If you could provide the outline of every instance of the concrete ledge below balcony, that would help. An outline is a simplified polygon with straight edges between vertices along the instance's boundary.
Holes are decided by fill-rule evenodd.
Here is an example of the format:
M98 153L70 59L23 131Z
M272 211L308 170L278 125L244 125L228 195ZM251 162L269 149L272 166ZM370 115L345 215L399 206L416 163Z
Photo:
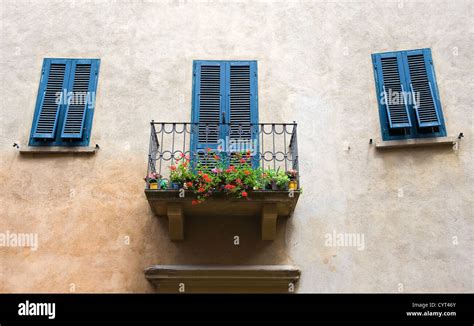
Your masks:
M193 205L192 202L195 198L194 194L189 191L184 191L184 197L180 197L180 190L152 190L146 189L145 194L154 213L158 216L164 216L168 217L169 232L171 240L184 240L184 228L185 216L254 216L260 218L261 222L261 230L262 240L274 240L276 236L276 229L277 217L288 217L292 215L300 195L300 191L275 191L269 190L249 191L249 199L239 199L230 197L226 194L221 192L217 192L201 204Z
M146 279L154 284L158 292L169 293L291 293L300 277L300 271L296 267L285 265L257 265L241 266L199 265L156 265L148 268L144 271Z
M385 141L379 140L375 140L375 147L378 149L406 148L409 147L434 146L454 146L459 140L455 137L435 137L433 138L418 138L414 139L394 140Z

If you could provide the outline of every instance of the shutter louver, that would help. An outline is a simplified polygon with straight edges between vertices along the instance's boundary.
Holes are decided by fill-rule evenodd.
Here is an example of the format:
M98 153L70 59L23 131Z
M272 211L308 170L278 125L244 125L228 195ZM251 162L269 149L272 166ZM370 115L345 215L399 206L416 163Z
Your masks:
M407 90L404 89L403 84L404 82L401 76L401 70L398 56L381 57L381 65L383 81L383 90L385 100L384 104L386 108L390 128L406 128L412 126L410 116L408 110L406 94Z
M66 63L50 63L47 78L46 85L40 98L40 106L38 116L34 127L33 138L42 139L53 139L55 136L60 108L60 101L64 86L66 71Z
M61 138L82 138L83 134L86 111L90 101L92 100L93 95L90 90L91 79L93 78L92 73L91 64L81 64L77 63L72 71L73 77L72 94L67 107L62 131Z
M415 55L407 55L407 62L410 75L411 87L412 96L417 99L414 105L419 127L429 127L440 126L441 124L434 95L433 86L429 80L424 54L419 54Z
M251 140L251 95L250 72L250 65L231 65L230 68L229 113L230 117L230 137L231 141L243 140L247 141Z
M198 99L199 112L198 141L200 149L210 145L210 144L217 145L220 135L220 126L219 126L221 110L221 65L214 65L210 66L202 65L200 73L199 98Z

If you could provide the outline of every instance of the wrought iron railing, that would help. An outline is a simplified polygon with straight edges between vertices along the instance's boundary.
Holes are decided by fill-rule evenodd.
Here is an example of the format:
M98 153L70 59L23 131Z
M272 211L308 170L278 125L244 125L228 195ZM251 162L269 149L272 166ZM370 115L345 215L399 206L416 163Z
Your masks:
M297 123L223 124L194 123L184 122L159 122L151 121L151 129L148 162L148 176L152 173L158 173L163 179L168 180L169 176L169 166L173 165L176 159L180 159L183 154L190 157L194 163L206 160L207 153L205 148L199 148L194 144L221 144L212 151L225 152L230 158L234 151L238 152L243 148L252 148L252 166L261 168L287 171L291 169L296 171L299 180L297 136ZM229 135L221 140L223 134ZM147 189L150 186L147 180Z

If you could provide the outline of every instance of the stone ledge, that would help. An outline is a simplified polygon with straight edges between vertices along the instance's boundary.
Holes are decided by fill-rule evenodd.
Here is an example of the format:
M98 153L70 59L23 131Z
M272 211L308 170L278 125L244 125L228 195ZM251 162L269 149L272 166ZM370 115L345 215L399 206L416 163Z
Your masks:
M375 142L375 147L378 149L405 148L413 147L430 146L447 146L449 145L454 146L459 140L455 137L435 137L433 138L418 138L414 139L394 140L385 141L377 140Z
M78 154L94 154L99 149L96 147L85 147L80 146L76 147L58 146L46 146L42 147L38 146L29 146L20 148L19 152L22 154L65 154L69 153Z
M170 293L179 293L181 289L185 293L291 293L290 286L294 287L299 280L301 272L296 267L285 265L252 265L244 266L240 265L236 266L230 265L225 266L219 265L155 265L148 268L144 271L146 279L156 286L157 292Z

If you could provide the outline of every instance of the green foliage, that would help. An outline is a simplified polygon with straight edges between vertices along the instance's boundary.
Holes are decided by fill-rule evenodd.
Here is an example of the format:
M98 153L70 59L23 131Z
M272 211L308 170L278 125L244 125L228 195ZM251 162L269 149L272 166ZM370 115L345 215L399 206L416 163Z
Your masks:
M191 167L190 158L184 155L174 161L174 164L170 166L170 181L178 184L184 188L193 192L196 197L192 204L198 204L204 201L215 192L222 191L235 198L245 198L249 199L249 191L254 190L265 189L273 183L280 189L286 189L289 181L287 172L271 169L264 170L260 168L254 169L252 163L250 152L232 153L232 160L223 153L217 154L208 148L207 155L214 160L212 166L205 165L199 162L194 169Z

